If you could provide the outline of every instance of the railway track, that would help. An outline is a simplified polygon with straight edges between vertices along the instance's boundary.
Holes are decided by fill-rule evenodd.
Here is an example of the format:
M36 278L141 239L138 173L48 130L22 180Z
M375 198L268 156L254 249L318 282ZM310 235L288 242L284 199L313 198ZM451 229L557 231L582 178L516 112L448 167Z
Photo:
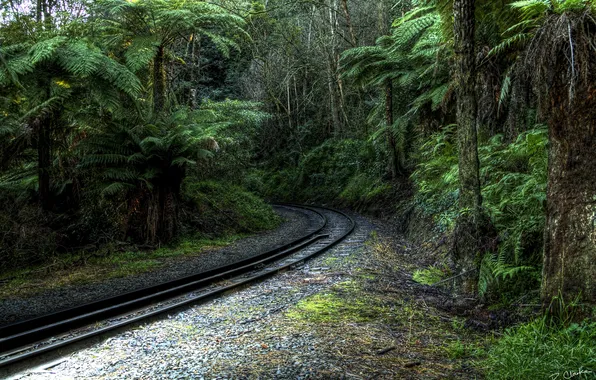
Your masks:
M269 277L283 270L293 267L326 251L338 244L354 231L355 223L351 218L342 212L327 208L284 204L279 206L297 209L305 209L318 215L320 221L314 230L291 242L239 262L175 280L31 319L0 327L0 369L5 369L15 364L91 338L100 336L127 326L141 322L192 304L196 304L211 299L231 290Z

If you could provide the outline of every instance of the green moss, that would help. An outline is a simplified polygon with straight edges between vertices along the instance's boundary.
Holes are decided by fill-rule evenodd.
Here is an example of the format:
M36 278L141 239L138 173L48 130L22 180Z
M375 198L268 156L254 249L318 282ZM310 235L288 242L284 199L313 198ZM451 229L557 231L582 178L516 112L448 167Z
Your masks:
M365 300L357 299L347 299L334 293L328 293L326 294L317 294L299 302L293 309L289 310L286 314L289 318L314 322L335 322L339 321L362 322L367 322L375 319L386 311L378 306L371 307L370 303Z
M444 271L435 267L431 267L426 269L414 271L413 276L412 275L413 280L419 283L426 285L432 285L442 280L445 276Z
M322 265L325 266L330 266L338 262L339 259L336 257L329 257L324 260L323 259Z
M323 322L328 323L344 321L345 322L368 322L385 318L389 314L389 309L381 304L378 300L364 292L361 291L359 283L354 281L347 281L336 284L332 287L331 292L318 294L312 296L302 300L285 314L288 318L311 322Z

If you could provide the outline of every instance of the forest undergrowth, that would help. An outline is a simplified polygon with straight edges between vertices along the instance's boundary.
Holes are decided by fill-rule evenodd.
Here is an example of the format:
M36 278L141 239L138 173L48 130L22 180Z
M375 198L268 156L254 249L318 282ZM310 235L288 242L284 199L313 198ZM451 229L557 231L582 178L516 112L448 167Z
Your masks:
M13 246L7 244L2 247L7 252L11 249L22 255L27 255L28 264L14 268L14 261L0 275L0 298L21 297L28 296L59 287L80 285L99 282L112 278L132 276L155 270L174 260L205 255L212 249L224 247L241 238L277 227L281 221L269 204L238 186L228 183L189 180L184 186L184 204L182 212L180 236L168 243L161 246L137 244L114 237L102 244L91 244L82 248L73 248L56 251L52 244L52 236L45 235L21 238L28 240L25 245L17 240ZM42 243L48 246L48 252L36 250ZM22 224L12 221L12 228L27 228ZM53 231L58 235L62 231ZM5 252L5 259L10 256ZM5 265L11 262L5 260Z

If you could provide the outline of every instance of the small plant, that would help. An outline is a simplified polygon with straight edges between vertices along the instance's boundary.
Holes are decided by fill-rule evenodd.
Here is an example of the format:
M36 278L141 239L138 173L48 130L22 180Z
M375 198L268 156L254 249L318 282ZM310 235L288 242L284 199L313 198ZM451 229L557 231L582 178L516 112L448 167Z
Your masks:
M452 342L445 347L445 350L448 356L451 360L455 360L465 358L479 359L486 356L486 351L482 345L475 343L463 342L459 339Z
M449 358L453 360L460 359L466 356L467 350L465 344L460 341L462 340L458 340L451 343L445 348Z
M452 320L452 326L454 330L463 330L465 326L465 320L464 320L460 318L455 318L453 319Z

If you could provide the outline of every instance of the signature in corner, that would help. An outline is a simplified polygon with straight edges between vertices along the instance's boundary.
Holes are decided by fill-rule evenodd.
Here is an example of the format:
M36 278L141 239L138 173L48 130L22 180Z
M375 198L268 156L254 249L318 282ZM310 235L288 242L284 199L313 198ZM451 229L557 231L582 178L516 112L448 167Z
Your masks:
M555 373L551 375L550 379L554 380L559 379L572 379L582 375L595 374L593 371L589 370L579 370L577 371L566 371L562 373Z

